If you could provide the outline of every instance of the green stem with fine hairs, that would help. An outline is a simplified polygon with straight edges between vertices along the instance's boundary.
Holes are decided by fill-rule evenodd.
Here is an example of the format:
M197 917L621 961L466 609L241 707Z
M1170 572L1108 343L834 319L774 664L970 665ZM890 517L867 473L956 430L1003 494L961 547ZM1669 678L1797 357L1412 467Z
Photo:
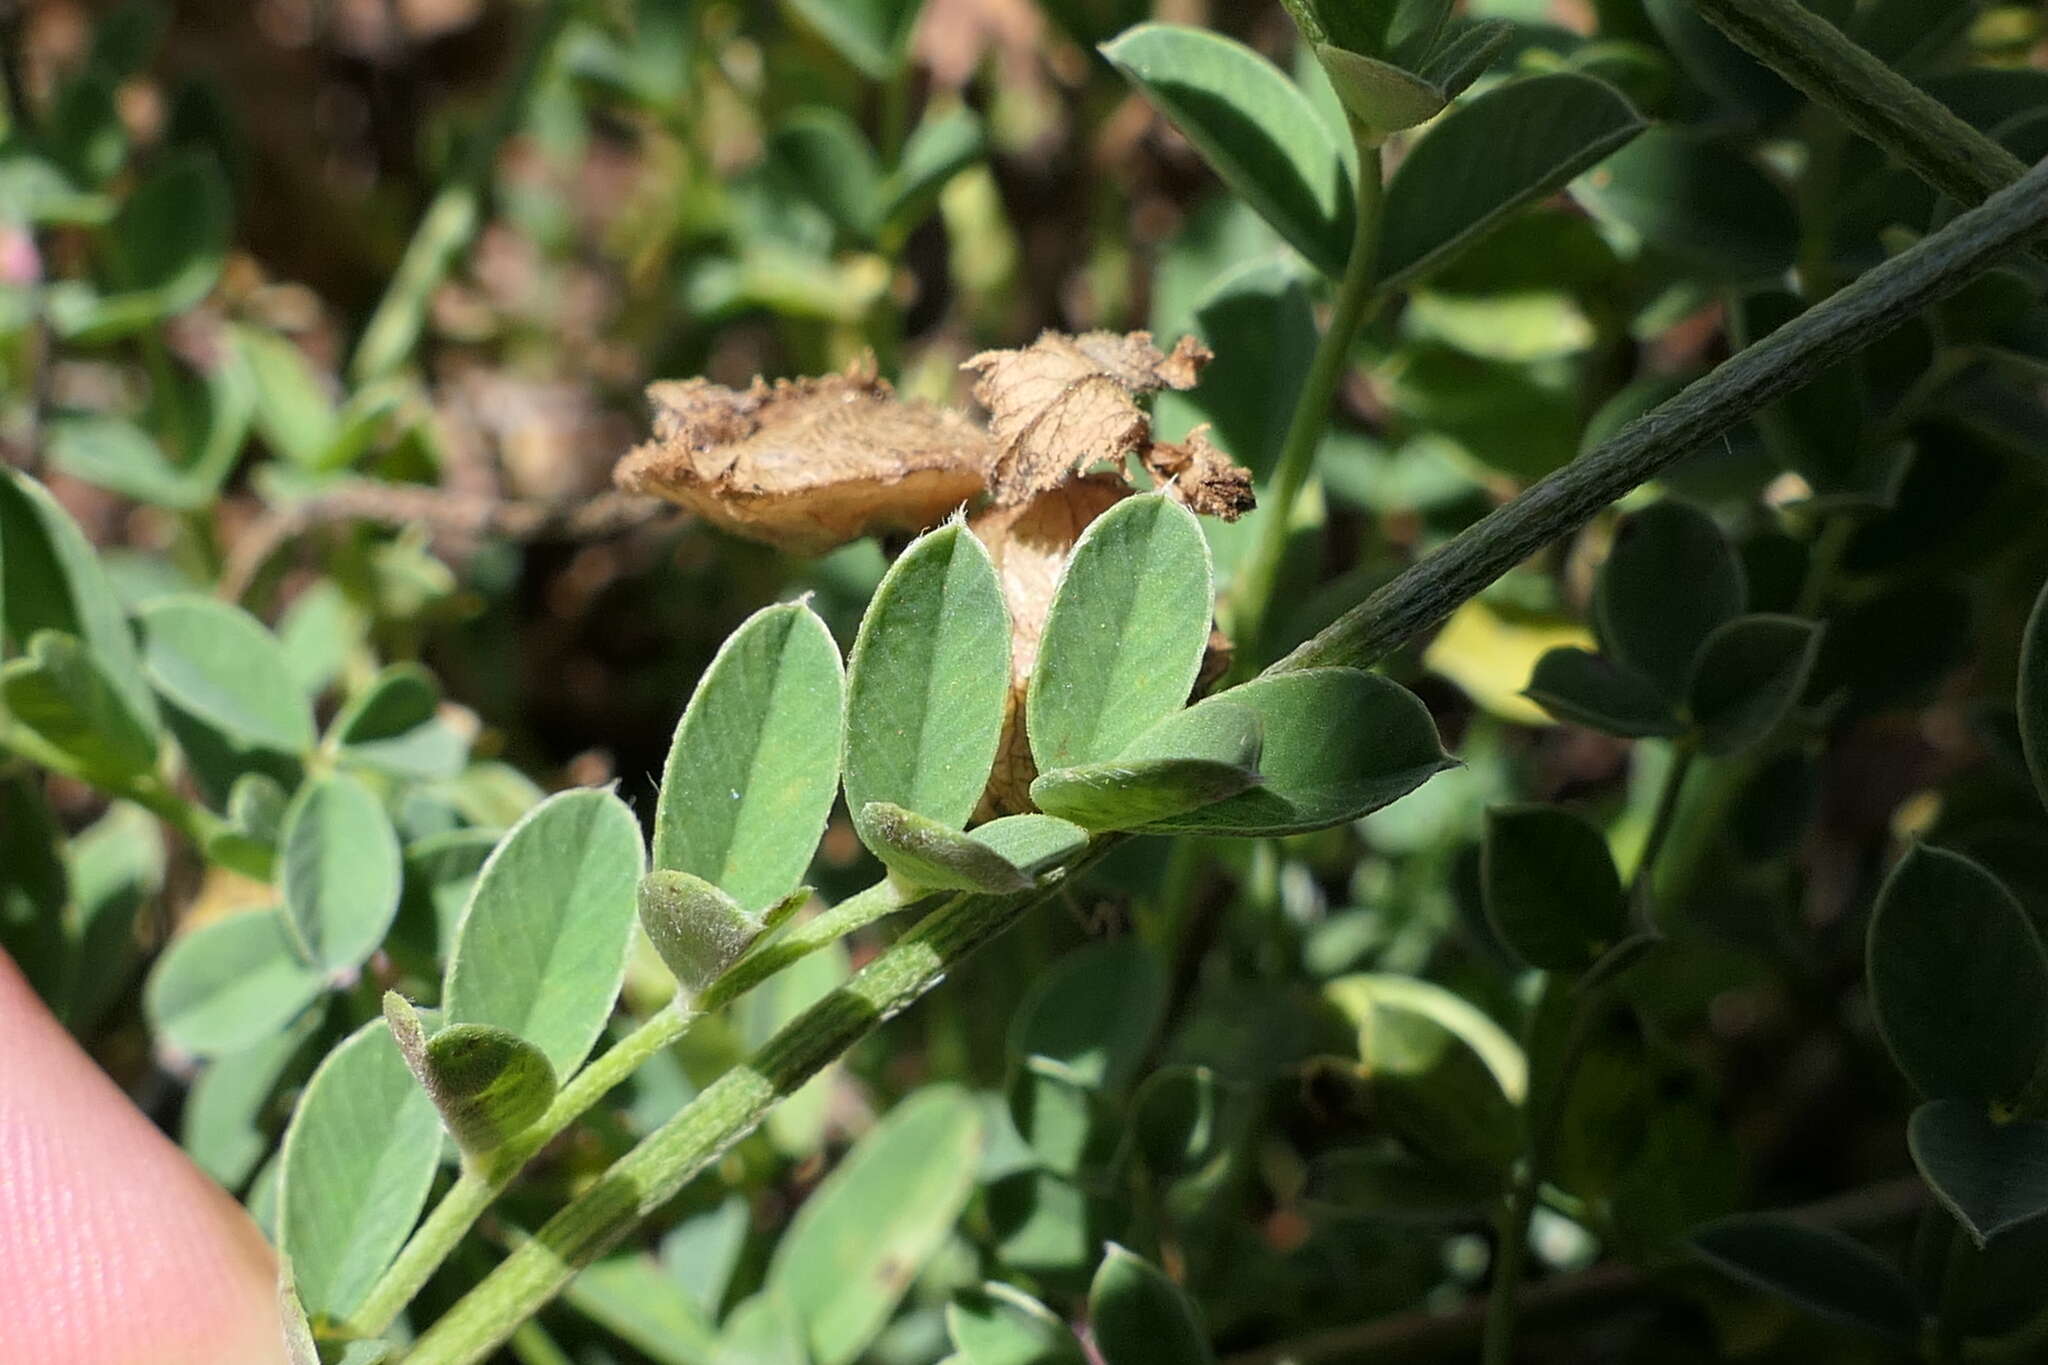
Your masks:
M2048 162L2007 188L1734 356L1608 440L1535 484L1399 576L1273 666L1272 672L1333 665L1370 668L1404 643L1440 625L1459 606L1543 547L1580 527L1610 503L1717 439L1769 402L1784 396L1958 290L2009 254L2039 240L2048 229Z
M1308 480L1336 391L1349 365L1352 347L1362 326L1384 298L1376 283L1375 268L1384 193L1379 143L1359 135L1354 237L1334 307L1299 393L1263 505L1259 535L1231 591L1240 666L1266 662L1274 595L1285 553L1295 505Z
M1700 13L1727 36L1819 104L1831 110L1856 131L1891 153L1927 182L1962 203L1975 205L2021 178L2028 168L2005 147L1983 134L1797 0L1695 0Z
M480 1163L466 1163L460 1176L413 1234L344 1327L347 1335L376 1336L385 1330L457 1246L468 1230L532 1157L662 1049L679 1039L699 1018L735 1000L783 968L910 903L896 884L884 879L742 957L692 1002L679 1000L662 1009L576 1074L534 1124Z

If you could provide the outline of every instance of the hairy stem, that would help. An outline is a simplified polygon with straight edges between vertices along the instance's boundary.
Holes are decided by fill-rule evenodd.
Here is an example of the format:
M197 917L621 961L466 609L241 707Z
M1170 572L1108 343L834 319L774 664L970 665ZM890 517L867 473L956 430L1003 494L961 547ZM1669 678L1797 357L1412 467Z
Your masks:
M569 1080L537 1122L480 1164L466 1164L460 1177L417 1229L349 1322L348 1333L373 1337L385 1330L448 1256L479 1217L538 1152L657 1053L681 1037L699 1018L739 998L781 969L910 903L895 884L885 878L741 959L691 1003L679 1000L655 1014Z
M1232 592L1239 659L1247 666L1265 662L1264 638L1270 629L1273 595L1285 553L1295 504L1309 477L1335 394L1348 365L1356 334L1382 299L1374 275L1383 193L1379 145L1360 139L1356 192L1356 226L1345 272L1331 316L1303 382L1263 506L1259 535Z
M561 1089L549 1107L533 1125L479 1163L465 1162L460 1177L418 1227L345 1326L346 1336L377 1336L385 1330L450 1255L473 1224L535 1154L654 1055L684 1034L703 1013L678 1003L657 1012L578 1073Z
M1964 204L1977 204L2024 176L2027 168L2015 155L1977 130L1797 0L1696 0L1699 12L1726 35L1818 103L1832 110L1855 130L1895 156L1927 182Z
M1825 370L1884 336L1927 307L1951 295L2003 257L2041 237L2048 228L2048 162L1988 200L1731 358L1668 401L1477 522L1441 549L1413 566L1276 664L1272 672L1326 665L1369 667L1409 640L1439 625L1459 606L1542 547L1582 526L1608 504L1698 450L1770 402L1805 385Z
M358 385L377 379L404 365L417 342L431 296L475 234L498 151L523 114L569 16L570 0L543 0L516 69L505 79L487 121L474 134L453 176L435 193L398 266L387 290L365 328L351 362L351 377Z
M1064 879L1057 876L1032 893L1011 897L963 895L949 901L875 961L779 1032L748 1061L732 1068L613 1166L598 1182L555 1215L429 1330L406 1357L410 1365L451 1365L482 1360L522 1321L558 1293L575 1273L669 1200L681 1187L760 1123L770 1109L883 1021L901 1011L943 980L955 964L1015 923L1030 907L1054 894Z

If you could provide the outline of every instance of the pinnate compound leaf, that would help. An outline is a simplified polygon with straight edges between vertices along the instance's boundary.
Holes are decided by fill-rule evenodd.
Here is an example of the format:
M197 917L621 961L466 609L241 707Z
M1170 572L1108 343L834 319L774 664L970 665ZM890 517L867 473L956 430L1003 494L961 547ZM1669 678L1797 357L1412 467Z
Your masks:
M2048 802L2048 586L2044 586L2029 619L2022 644L2017 703L2017 715L2022 748L2038 794L2044 802Z
M356 1309L404 1243L424 1204L444 1147L440 1121L431 1100L415 1080L383 1019L370 1021L328 1055L310 1079L287 1130L281 1150L282 1170L278 1192L278 1246L291 1262L299 1294L314 1322L343 1320Z
M1193 144L1230 190L1269 222L1292 246L1328 275L1341 275L1349 253L1355 212L1349 179L1336 141L1304 94L1277 67L1250 49L1222 35L1177 25L1148 23L1130 29L1101 48L1105 57L1134 82Z
M28 476L9 470L0 473L0 639L11 638L17 646L26 645L39 631L52 630L80 640L124 704L134 724L153 731L158 721L157 711L125 613L91 542L46 489Z
M283 753L304 753L313 746L313 712L296 685L283 648L261 622L243 610L191 592L147 603L140 611L144 668L155 687L181 709L242 744Z
M1902 1072L1927 1098L1969 1100L1981 1104L2015 1101L2035 1075L2048 1041L2048 956L2029 918L2008 890L1982 866L1955 852L1915 845L1897 865L1879 893L1869 928L1867 964L1871 1002L1881 1033Z
M658 869L643 878L638 895L639 919L655 949L685 992L694 996L741 956L766 927L761 917L751 915L717 887L687 873Z
M1000 737L1009 682L1010 627L995 569L981 543L960 524L950 524L916 540L887 572L870 602L851 653L847 677L847 708L844 765L846 802L858 821L870 802L886 802L956 830L965 824L986 786Z
M609 791L584 789L560 793L537 806L511 828L483 866L456 934L443 997L448 1024L492 1024L535 1044L560 1077L573 1074L609 1017L623 977L645 859L637 817Z
M1865 1246L1832 1229L1785 1216L1765 1213L1732 1215L1697 1228L1689 1238L1696 1253L1720 1271L1745 1284L1784 1299L1817 1316L1904 1342L1916 1339L1921 1326L1914 1288L1894 1266Z
M1047 771L1032 783L1031 796L1040 809L1090 829L1129 829L1181 815L1246 791L1257 784L1263 724L1257 712L1228 702L1219 701L1171 714L1138 738L1114 761Z
M1355 820L1398 799L1453 763L1444 753L1432 718L1417 696L1383 678L1346 668L1314 668L1257 678L1198 704L1194 709L1226 704L1250 709L1259 715L1263 734L1258 786L1220 802L1147 826L1148 832L1184 832L1260 836L1302 832Z
M677 728L664 772L655 818L653 860L656 868L686 872L720 888L747 910L757 912L784 899L799 882L816 848L837 791L842 738L843 674L837 647L821 619L803 604L783 604L758 611L725 642L702 678Z
M185 1051L206 1057L241 1050L281 1030L324 991L327 974L301 957L280 908L237 912L178 935L152 969L144 995L145 1013L159 1038Z
M1215 1358L1193 1302L1163 1271L1112 1241L1092 1281L1088 1301L1091 1335L1106 1365L1200 1365Z
M380 946L398 908L402 879L402 853L395 830L376 797L356 779L337 774L306 783L287 808L280 836L281 887L288 922L309 960L331 971L354 968Z
M1040 771L1111 760L1159 720L1184 706L1196 679L1211 627L1211 570L1207 542L1192 513L1160 495L1144 495L1121 500L1091 522L1074 548L1049 610L1026 700L1027 732Z
M942 1246L974 1190L976 1164L984 1142L981 1105L958 1087L942 1085L923 1088L888 1112L854 1147L806 1201L777 1246L767 1271L765 1291L786 1297L802 1322L816 1365L846 1365L862 1356L927 1262Z
M580 1272L564 1291L564 1302L626 1342L657 1365L705 1365L717 1348L716 1331L706 1313L653 1256L637 1250L600 1258Z
M1388 186L1375 270L1384 287L1406 286L1445 264L1520 209L1546 197L1638 135L1646 125L1628 102L1608 85L1591 77L1561 72L1529 77L1499 86L1459 107L1426 134L1401 164Z
M917 889L974 891L1001 894L1029 889L1033 878L988 845L968 834L887 802L869 802L862 810L859 821L866 844L901 882Z
M1551 649L1539 659L1525 694L1555 717L1620 737L1671 736L1682 730L1671 705L1647 679L1607 656L1570 646Z
M1736 618L1715 629L1704 641L1694 667L1687 700L1692 720L1699 733L1703 753L1726 756L1767 738L1797 702L1810 677L1819 652L1823 630L1817 624L1789 616L1759 614Z
M1626 518L1618 527L1611 553L1601 573L1594 601L1595 624L1605 653L1653 682L1668 698L1684 698L1695 660L1708 635L1742 611L1746 593L1741 567L1719 528L1704 512L1681 502L1664 500Z
M448 1131L466 1154L488 1154L533 1124L549 1106L556 1092L556 1075L545 1057L532 1045L505 1030L485 1025L454 1024L429 1035L416 1009L397 992L386 992L382 1002L384 1017L406 1065L437 1108Z
M1626 901L1604 837L1572 813L1550 806L1511 806L1489 810L1481 856L1481 885L1485 912L1497 935L1524 962L1547 971L1578 972L1587 969L1626 932Z
M155 772L158 743L94 653L74 637L45 629L29 639L27 655L0 666L0 702L16 730L16 744L44 765L81 776L101 787L118 790Z
M958 1291L945 1311L948 1335L961 1365L1086 1365L1080 1343L1063 1321L1042 1303L1014 1286L990 1281L976 1288Z
M1915 1163L1940 1202L1956 1217L1978 1248L2004 1232L2048 1214L2048 1122L2035 1119L1996 1120L1982 1104L1960 1099L1940 1099L1917 1108L1908 1124L1908 1144Z

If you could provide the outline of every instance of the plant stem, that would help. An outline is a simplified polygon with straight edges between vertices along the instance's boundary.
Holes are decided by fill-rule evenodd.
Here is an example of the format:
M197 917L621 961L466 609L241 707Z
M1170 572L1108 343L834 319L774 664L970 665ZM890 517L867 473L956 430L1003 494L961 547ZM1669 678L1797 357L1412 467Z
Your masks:
M1583 525L1608 504L1717 438L1756 411L1895 329L1923 309L1954 293L2001 258L2039 238L2048 227L2048 163L2015 183L1726 361L1671 399L1469 527L1446 546L1414 565L1273 666L1272 672L1331 665L1370 667L1397 647L1440 624L1459 606L1542 547Z
M1556 1026L1559 1011L1570 1011L1566 1040L1545 1075L1532 1074L1525 1108L1527 1139L1525 1156L1497 1225L1497 1260L1487 1304L1482 1340L1482 1365L1508 1365L1512 1358L1519 1289L1525 1268L1530 1227L1576 1073L1606 992L1580 990L1571 979L1546 973L1542 993L1529 1027L1529 1051L1532 1063L1542 1060L1541 1042Z
M1973 1248L1961 1224L1952 1227L1934 1328L1931 1356L1936 1365L1960 1365L1963 1359L1963 1349L1975 1272Z
M423 1221L353 1315L345 1329L347 1335L374 1336L381 1334L418 1292L480 1216L535 1154L654 1055L683 1035L704 1013L677 1003L659 1011L575 1075L533 1125L481 1163L465 1163L462 1173L427 1219Z
M405 1358L409 1365L452 1365L483 1360L522 1321L561 1290L575 1273L669 1200L687 1182L761 1122L771 1108L884 1020L901 1011L944 979L954 965L1016 922L1030 907L1055 894L1065 878L1053 877L1035 891L1012 897L965 895L952 898L879 958L778 1032L748 1061L732 1068L609 1169L603 1178L560 1211L427 1331Z
M1654 871L1673 827L1683 789L1696 755L1696 746L1688 739L1681 738L1673 742L1670 765L1663 779L1651 826L1631 877L1627 899L1648 928L1651 917L1647 901L1653 884Z
M1262 519L1257 540L1231 592L1240 671L1268 661L1263 639L1269 630L1272 600L1286 550L1296 501L1307 482L1339 383L1346 372L1357 333L1381 301L1374 270L1379 237L1383 193L1381 153L1377 143L1358 137L1359 165L1355 188L1355 231L1334 308L1299 394L1261 511Z
M1696 0L1699 12L1721 31L1816 102L1832 110L1858 132L1898 158L1925 181L1965 204L1976 204L2021 178L2028 169L2020 160L1796 0Z
M795 961L910 903L895 884L884 878L739 961L692 1002L677 1001L659 1011L574 1076L535 1123L479 1165L469 1165L411 1237L350 1320L347 1332L371 1337L383 1332L459 1243L472 1225L538 1152L657 1053L681 1037L700 1018L734 1000Z
M437 190L358 343L349 370L358 386L382 377L404 364L418 341L431 296L475 233L499 149L519 122L569 16L570 0L543 0L516 68L504 81L487 120L473 135L452 177Z

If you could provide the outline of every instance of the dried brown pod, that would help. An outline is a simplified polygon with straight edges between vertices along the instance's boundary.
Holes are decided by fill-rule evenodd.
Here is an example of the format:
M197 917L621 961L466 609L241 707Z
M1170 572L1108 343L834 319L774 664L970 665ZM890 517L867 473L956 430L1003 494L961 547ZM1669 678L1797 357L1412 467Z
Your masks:
M986 433L961 414L926 402L900 400L867 357L836 376L767 382L758 378L742 392L700 379L658 382L647 390L654 410L653 439L632 450L614 473L619 487L673 501L728 531L799 553L818 553L877 530L922 530L983 493L996 450Z
M982 352L962 365L978 374L973 394L989 410L989 430L999 448L988 484L993 500L1001 506L1025 502L1092 466L1150 446L1150 422L1135 397L1163 388L1192 389L1213 353L1194 337L1182 337L1170 353L1160 352L1147 331L1124 334L1097 331L1074 336L1047 331L1027 348Z

